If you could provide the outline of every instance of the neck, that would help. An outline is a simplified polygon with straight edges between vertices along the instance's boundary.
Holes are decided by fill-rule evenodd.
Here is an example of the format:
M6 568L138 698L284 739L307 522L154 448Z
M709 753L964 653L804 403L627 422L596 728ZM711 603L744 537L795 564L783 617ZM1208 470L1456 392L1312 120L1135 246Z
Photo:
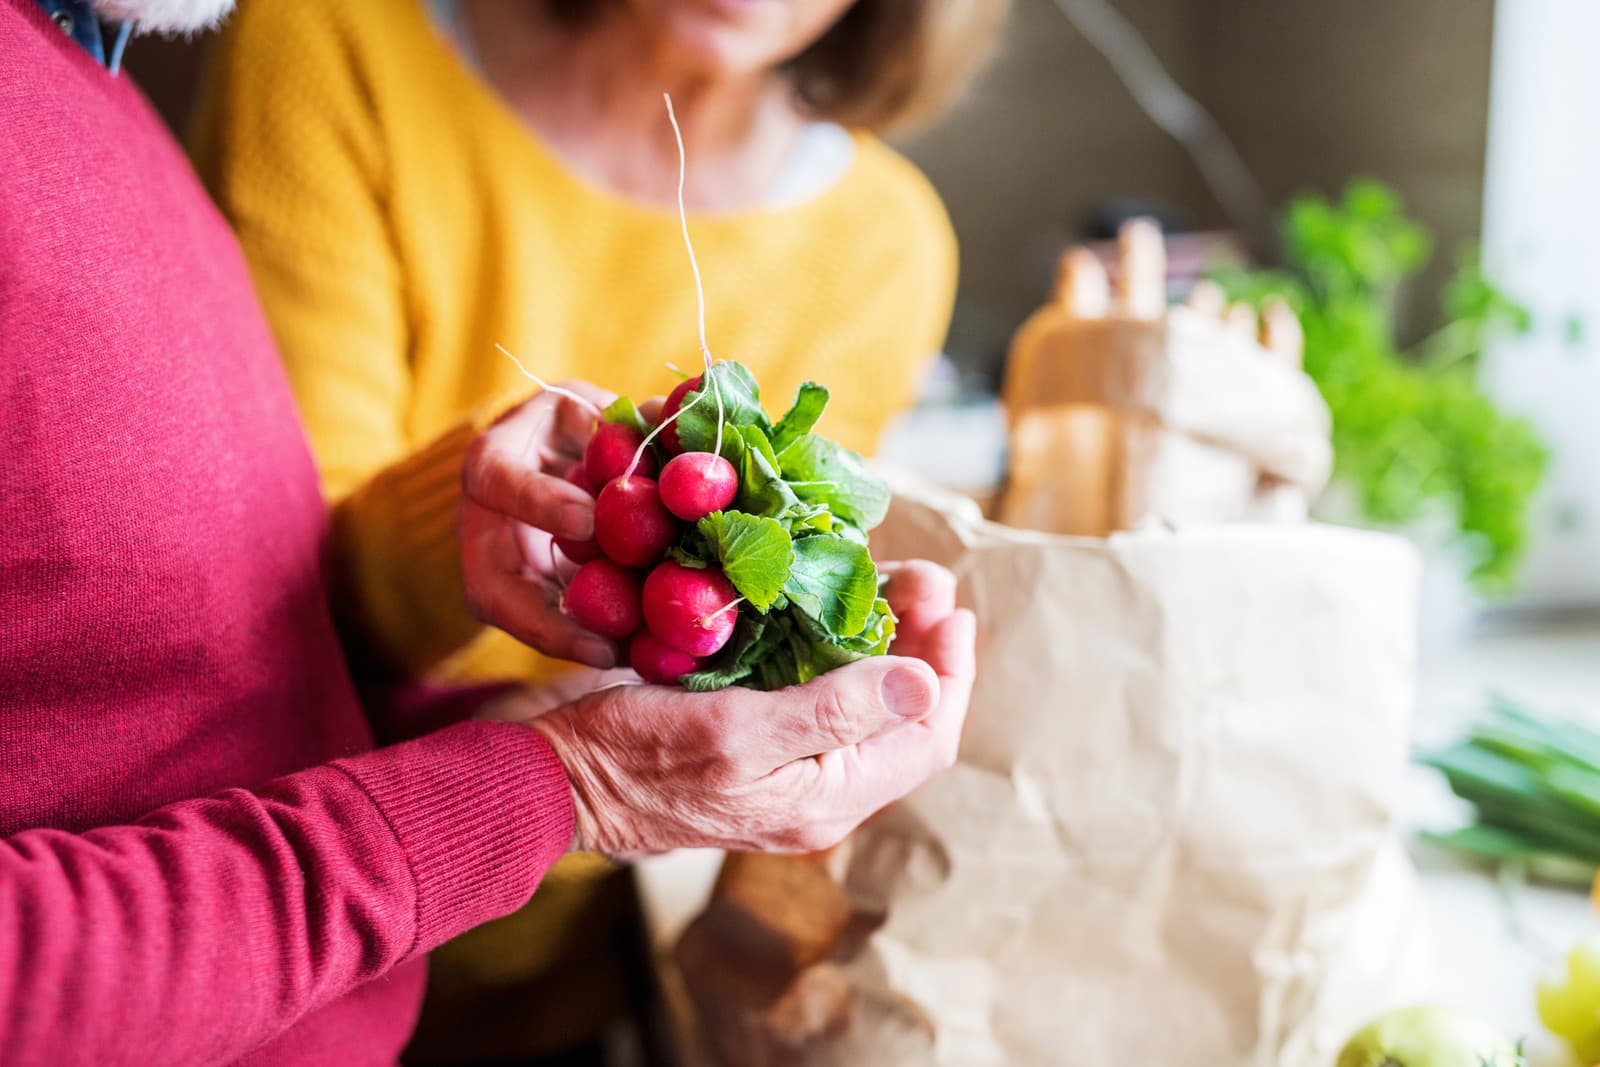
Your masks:
M766 71L740 76L712 75L693 67L649 37L637 20L618 10L577 29L552 25L541 13L543 6L522 0L473 0L466 4L466 21L492 86L578 169L621 192L662 205L674 201L678 150L665 114L662 93L672 96L690 164L686 198L693 207L719 209L760 194L803 124L782 77Z

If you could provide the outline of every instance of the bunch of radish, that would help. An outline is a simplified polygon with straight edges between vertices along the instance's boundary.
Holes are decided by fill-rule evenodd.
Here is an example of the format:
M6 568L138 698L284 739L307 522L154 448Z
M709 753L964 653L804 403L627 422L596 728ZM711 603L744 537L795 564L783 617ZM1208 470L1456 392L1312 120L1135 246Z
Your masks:
M679 385L666 400L659 425L649 426L626 397L608 406L569 480L596 495L593 542L557 541L560 551L578 566L564 593L563 610L589 630L626 644L632 668L647 681L705 690L736 684L773 688L799 683L851 660L887 651L895 619L879 593L879 578L866 546L866 533L884 517L889 492L857 455L811 432L829 397L825 388L804 384L789 412L774 424L761 407L758 386L744 366L724 361Z
M556 541L558 549L579 566L565 590L562 607L578 623L608 638L627 642L631 666L647 681L704 691L737 684L769 689L797 684L850 661L887 652L896 627L867 546L867 534L886 514L890 493L856 454L812 432L828 401L828 390L810 381L801 387L790 410L774 424L764 412L754 377L737 362L715 362L707 343L704 289L690 236L684 197L687 160L670 96L663 97L679 151L678 211L698 301L699 346L705 373L680 383L666 399L659 424L649 426L625 397L608 406L569 479L596 496L593 542Z

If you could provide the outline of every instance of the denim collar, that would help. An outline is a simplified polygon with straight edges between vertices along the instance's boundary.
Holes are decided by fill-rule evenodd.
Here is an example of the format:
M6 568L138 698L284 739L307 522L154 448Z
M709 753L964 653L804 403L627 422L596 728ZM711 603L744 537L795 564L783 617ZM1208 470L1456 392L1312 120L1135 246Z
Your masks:
M108 54L106 30L89 0L36 0L50 18L114 76L120 71L122 57L133 27L133 22L126 22L108 27L114 32L110 39Z

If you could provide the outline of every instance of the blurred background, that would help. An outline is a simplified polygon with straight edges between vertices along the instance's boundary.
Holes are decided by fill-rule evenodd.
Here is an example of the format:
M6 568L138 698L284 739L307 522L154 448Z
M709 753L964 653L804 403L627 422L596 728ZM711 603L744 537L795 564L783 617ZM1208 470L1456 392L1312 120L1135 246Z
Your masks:
M1583 0L1360 0L1334 5L1307 0L1017 0L1000 56L959 106L932 128L907 134L901 145L933 180L952 215L961 244L961 280L942 398L978 402L996 387L1014 329L1044 300L1060 251L1071 242L1107 238L1129 214L1152 213L1171 235L1193 235L1169 251L1175 292L1232 253L1261 266L1284 265L1283 225L1296 198L1319 194L1337 203L1352 181L1371 180L1410 224L1424 251L1383 250L1403 277L1385 279L1377 298L1392 306L1394 346L1405 354L1465 318L1466 352L1498 404L1532 419L1551 456L1538 497L1527 505L1527 552L1517 543L1517 580L1477 583L1498 593L1492 605L1582 611L1600 606L1600 568L1585 564L1600 552L1600 448L1581 403L1600 394L1600 367L1586 323L1600 297L1592 251L1599 226L1591 193L1600 172L1588 107L1597 86L1590 62L1600 14ZM140 43L127 63L175 129L189 122L204 40ZM971 489L999 475L994 419L969 411L962 456L932 466ZM1395 490L1368 510L1379 523L1443 522L1425 508L1426 488ZM1511 307L1485 309L1486 292L1462 292L1462 266L1484 248L1487 279ZM1324 244L1379 239L1393 220L1352 218Z
M986 74L948 117L900 141L944 196L961 243L961 287L945 359L921 406L891 431L884 452L962 491L991 492L1005 472L1006 421L996 398L1013 333L1047 299L1059 256L1070 244L1107 241L1129 216L1158 218L1168 241L1169 292L1176 298L1207 274L1237 296L1286 295L1306 326L1306 364L1334 416L1335 479L1317 514L1403 533L1423 548L1426 564L1418 742L1444 741L1462 732L1493 690L1553 717L1600 718L1600 442L1590 404L1600 403L1600 143L1594 120L1600 93L1600 3L1577 0L1015 0L1004 45ZM1581 894L1529 887L1508 904L1503 881L1418 845L1436 924L1471 935L1439 939L1456 985L1440 992L1511 1027L1535 1028L1531 984L1592 921ZM206 39L139 43L127 63L175 129L186 126ZM1467 811L1431 773L1419 772L1409 810L1417 828L1459 821Z

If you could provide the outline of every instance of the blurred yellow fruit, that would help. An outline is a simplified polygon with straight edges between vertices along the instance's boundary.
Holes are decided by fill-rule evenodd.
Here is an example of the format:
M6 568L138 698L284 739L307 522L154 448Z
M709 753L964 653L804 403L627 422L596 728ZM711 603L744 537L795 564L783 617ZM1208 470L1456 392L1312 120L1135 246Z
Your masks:
M1541 979L1536 990L1536 1001L1539 1017L1546 1028L1565 1041L1580 1060L1591 1063L1600 1059L1600 932L1587 936L1572 949L1567 958L1565 976Z

